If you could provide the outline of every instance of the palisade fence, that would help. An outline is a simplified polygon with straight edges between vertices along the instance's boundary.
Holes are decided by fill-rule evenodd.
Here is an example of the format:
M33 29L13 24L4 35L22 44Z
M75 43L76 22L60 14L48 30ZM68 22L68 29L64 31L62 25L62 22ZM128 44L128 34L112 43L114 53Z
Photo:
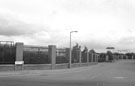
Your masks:
M48 47L44 47L34 46L24 45L24 49L23 56L24 64L50 64L50 60L48 56Z
M81 58L82 63L86 63L87 61L87 52L82 52L82 60Z
M23 50L23 56L20 56L24 59L20 59L24 61L24 64L52 64L52 58L55 65L55 63L58 64L69 63L69 52L68 48L55 48L54 50L56 53L56 57L54 53L53 59L51 56L49 52L50 51L48 46L35 46L27 45L23 45L23 42L21 46L22 46L21 51L19 49L19 52L22 52ZM83 51L81 51L80 47L76 46L72 49L72 63L80 63L97 62L103 62L115 59L135 59L135 54L130 54L130 53L126 55L124 54L120 54L100 53L96 53L96 52L92 50L88 50L86 49ZM17 54L20 55L20 53L16 53L17 51L17 46L13 43L15 42L9 41L0 41L0 64L15 64L16 61L19 61L21 60L17 60L17 58L20 58L16 56ZM57 60L54 60L55 59Z
M14 64L15 60L16 50L16 46L15 48L14 42L10 41L0 41L0 64Z
M23 58L24 64L51 64L51 58L49 58L48 53L48 47L38 46L36 46L24 45ZM69 59L66 55L66 49L64 48L56 48L56 64L61 64L70 62L69 61ZM81 62L83 63L92 62L96 62L96 58L95 53L85 52L81 51ZM79 63L79 49L74 49L76 50L72 50L72 63ZM87 59L87 53L89 57Z
M79 63L79 49L77 48L78 49L73 49L72 52L72 63Z
M51 64L51 59L53 58L49 57L49 49L47 45L47 47L43 46L35 46L27 45L23 45L23 58L24 64ZM0 42L0 64L14 64L16 60L16 45L14 43L9 41L4 41L6 42ZM96 62L97 60L95 54L97 54L92 51L93 52L88 52L88 50L81 51L80 47L77 46L73 47L72 52L72 63L77 63L81 62L83 63L92 62ZM66 54L70 54L66 52L66 48L56 48L56 62L54 63L58 64L67 63L69 62L69 56ZM81 59L79 58L81 57ZM81 53L81 56L80 55Z
M82 60L81 58L82 63L91 62L97 62L98 58L97 60L98 57L97 56L96 57L97 53L86 52L82 52ZM87 57L88 55L88 59Z
M94 54L93 57L93 62L96 62L96 54Z
M89 53L89 62L93 62L93 56L92 55L94 54Z
M68 58L66 56L66 49L62 48L57 48L56 51L56 64L67 63L68 63Z
M106 60L106 54L104 53L100 53L99 55L98 62L105 62Z

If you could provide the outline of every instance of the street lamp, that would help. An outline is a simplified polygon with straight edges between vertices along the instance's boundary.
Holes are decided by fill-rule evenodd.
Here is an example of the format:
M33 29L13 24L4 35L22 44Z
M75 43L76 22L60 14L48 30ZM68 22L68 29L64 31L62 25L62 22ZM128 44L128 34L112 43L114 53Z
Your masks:
M69 62L69 68L71 68L72 57L71 46L71 34L75 32L79 32L77 31L70 31L70 49Z

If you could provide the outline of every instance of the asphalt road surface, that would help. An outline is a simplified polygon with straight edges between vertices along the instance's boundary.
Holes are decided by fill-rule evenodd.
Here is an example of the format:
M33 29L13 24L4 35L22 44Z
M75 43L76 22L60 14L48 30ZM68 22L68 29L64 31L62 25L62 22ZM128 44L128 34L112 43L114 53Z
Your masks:
M54 70L32 71L27 71L11 73L0 73L0 86L135 86L135 61L127 60L121 60L123 61L119 61L112 63L100 63L97 65L90 66L86 67L76 68L70 69Z

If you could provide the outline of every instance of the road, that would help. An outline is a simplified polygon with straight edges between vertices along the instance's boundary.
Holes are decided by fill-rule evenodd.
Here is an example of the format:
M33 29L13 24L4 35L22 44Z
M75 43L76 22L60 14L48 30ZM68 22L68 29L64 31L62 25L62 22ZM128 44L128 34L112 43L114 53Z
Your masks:
M127 60L121 60L123 61L119 61L112 63L100 63L97 65L90 66L86 67L75 68L71 69L53 70L45 70L41 71L37 70L33 71L27 71L11 73L0 73L0 86L135 86L135 61Z

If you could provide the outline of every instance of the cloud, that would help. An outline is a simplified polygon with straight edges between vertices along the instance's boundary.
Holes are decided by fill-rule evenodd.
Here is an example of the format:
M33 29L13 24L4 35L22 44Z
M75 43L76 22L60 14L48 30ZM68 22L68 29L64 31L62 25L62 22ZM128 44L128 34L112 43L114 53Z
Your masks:
M4 12L2 13L0 13L0 39L3 41L5 41L9 40L7 41L23 42L26 44L42 44L50 39L49 28L50 27L39 25L37 25L29 23L23 21L18 18L14 18L15 15L10 14L10 11L8 14Z
M132 0L131 1L127 0L84 0L52 0L54 1L46 0L28 0L30 1L25 0L21 0L21 2L16 0L13 0L12 4L8 1L5 2L3 6L0 2L0 5L1 9L0 10L0 36L1 40L8 40L21 41L25 43L26 44L45 45L54 44L58 46L59 47L69 47L69 34L71 30L76 30L79 32L75 34L72 34L72 43L73 45L78 42L79 43L83 46L88 46L88 48L103 49L104 49L108 46L111 46L120 48L124 48L133 47L128 45L133 45L135 34L135 29L134 31L135 25L134 26L135 19L134 4Z
M121 47L126 48L130 47L128 48L134 48L135 46L134 42L135 44L135 37L133 36L134 37L131 36L129 37L125 37L118 41L117 44L118 45Z
M38 32L39 30L43 30L44 29L45 31L44 27L40 26L38 26L30 24L25 23L25 22L14 19L8 19L0 16L0 35L9 36L16 36L28 34L32 34Z
M27 20L23 20L22 18L26 17L26 18L29 16L23 16L23 17L18 14L15 12L5 9L0 8L0 35L9 36L14 36L25 35L37 33L42 31L47 32L50 30L48 26L47 25L45 26L41 24L40 25L33 23L27 22Z

